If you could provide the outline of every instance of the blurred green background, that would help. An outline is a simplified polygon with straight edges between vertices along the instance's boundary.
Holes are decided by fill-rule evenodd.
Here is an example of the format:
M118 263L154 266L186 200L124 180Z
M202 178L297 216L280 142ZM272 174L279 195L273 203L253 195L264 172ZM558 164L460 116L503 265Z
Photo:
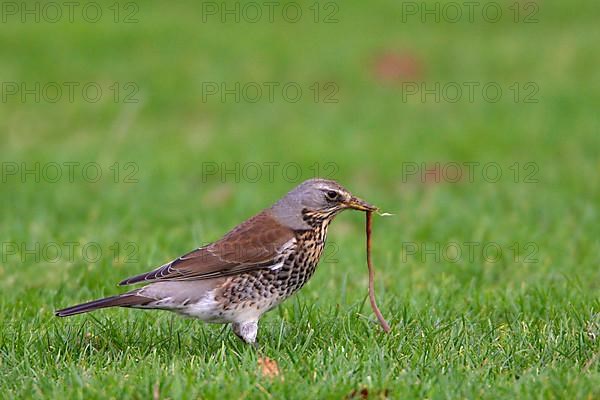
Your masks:
M209 397L345 397L365 387L378 397L588 397L599 396L599 255L600 90L598 6L593 1L481 2L471 11L463 2L275 2L272 9L266 2L80 2L71 9L63 2L1 2L0 45L0 158L2 162L0 298L0 391L11 397ZM384 312L396 327L394 336L382 338L367 306L363 216L347 213L333 224L326 258L308 287L265 319L260 334L268 355L278 359L286 381L266 381L255 374L256 355L220 329L166 314L113 310L67 320L54 319L53 309L119 291L114 284L212 240L274 201L297 184L316 175L329 177L395 216L375 219L374 256L378 271L378 290ZM478 251L474 257L429 254L422 249L468 242L499 244L503 253L490 264ZM472 179L449 180L451 163L478 163ZM96 243L102 254L93 262L80 251L85 244ZM503 173L497 181L480 167L491 163ZM526 261L522 249L529 244L536 254ZM78 163L71 182L65 163ZM62 176L54 181L54 165L60 165ZM96 167L83 176L82 167L90 163ZM72 257L64 243L77 243Z

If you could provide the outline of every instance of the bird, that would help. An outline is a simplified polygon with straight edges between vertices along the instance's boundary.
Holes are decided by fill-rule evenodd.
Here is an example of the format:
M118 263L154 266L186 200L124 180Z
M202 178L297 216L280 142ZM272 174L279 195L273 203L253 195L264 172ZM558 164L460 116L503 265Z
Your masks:
M110 307L169 310L185 316L196 318L208 323L230 324L235 335L248 344L257 345L258 322L262 315L276 307L303 287L313 275L324 249L329 225L336 215L345 210L376 211L376 207L355 196L335 181L321 178L312 178L301 183L270 207L265 209L234 228L217 241L194 250L149 272L134 276L122 281L119 285L147 284L131 291L62 309L55 312L56 316L65 317Z

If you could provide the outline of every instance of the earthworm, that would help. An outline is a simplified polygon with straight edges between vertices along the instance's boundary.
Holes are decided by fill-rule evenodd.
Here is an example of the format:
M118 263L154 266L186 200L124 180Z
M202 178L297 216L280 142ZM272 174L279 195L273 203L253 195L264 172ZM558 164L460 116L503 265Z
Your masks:
M369 286L368 284L369 298L371 307L384 331L388 334L391 330L389 325L386 321L378 307L376 303L375 293L374 286L374 268L372 264L371 257L371 243L372 221L372 212L367 210L366 215L366 238L367 263L369 274Z

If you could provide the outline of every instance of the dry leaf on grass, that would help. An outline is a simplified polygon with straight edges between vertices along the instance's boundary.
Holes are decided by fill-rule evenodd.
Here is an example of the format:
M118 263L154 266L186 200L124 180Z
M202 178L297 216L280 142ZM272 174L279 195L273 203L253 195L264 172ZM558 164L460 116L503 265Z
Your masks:
M260 357L258 360L258 365L261 375L264 377L272 379L279 377L284 378L280 374L278 363L274 360L267 357Z
M359 390L355 389L349 394L344 398L348 400L355 399L359 399L364 400L372 398L375 399L379 398L380 399L386 399L389 397L389 393L388 388L380 391L371 392L365 387Z

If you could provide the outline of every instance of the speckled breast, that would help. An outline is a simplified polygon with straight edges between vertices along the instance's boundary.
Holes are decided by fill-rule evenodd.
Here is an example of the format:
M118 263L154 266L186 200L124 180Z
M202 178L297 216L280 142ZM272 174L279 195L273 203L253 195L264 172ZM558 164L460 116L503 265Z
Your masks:
M295 250L286 255L283 260L283 265L277 269L263 269L242 274L232 279L222 295L226 301L224 305L226 310L236 309L241 310L254 309L261 314L273 308L299 290L313 275L324 248L329 222L329 218L319 222L313 229L297 232L296 237L297 243Z

